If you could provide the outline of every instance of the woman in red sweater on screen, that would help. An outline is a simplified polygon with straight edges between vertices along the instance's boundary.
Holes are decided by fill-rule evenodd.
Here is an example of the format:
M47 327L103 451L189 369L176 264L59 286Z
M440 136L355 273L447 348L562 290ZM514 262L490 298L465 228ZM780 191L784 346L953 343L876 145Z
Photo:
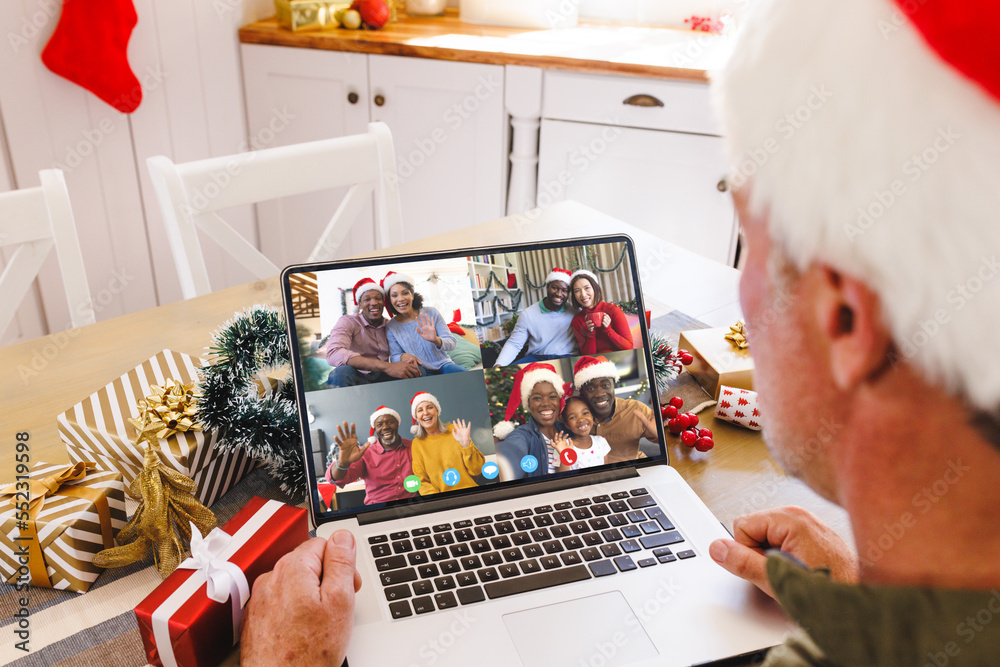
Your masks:
M576 311L571 325L582 355L591 355L597 353L633 349L633 338L627 318L620 308L603 301L603 293L596 275L589 271L581 269L576 271L571 277L569 290L571 302Z

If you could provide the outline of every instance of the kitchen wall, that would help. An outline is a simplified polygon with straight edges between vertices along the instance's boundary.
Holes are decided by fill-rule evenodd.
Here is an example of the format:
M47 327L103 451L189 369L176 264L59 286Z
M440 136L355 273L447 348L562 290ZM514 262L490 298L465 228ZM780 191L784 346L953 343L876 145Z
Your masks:
M0 4L0 25L6 28L0 48L0 191L39 185L38 170L55 167L64 169L98 321L181 298L175 269L145 164L148 157L162 153L180 162L247 150L247 136L237 29L246 23L273 15L273 0L134 0L138 21L129 44L128 59L142 87L142 102L135 114L123 115L83 89L48 71L39 58L59 19L62 4L57 0L6 0ZM0 342L5 344L69 328L69 312L54 254L47 260L39 279ZM205 244L214 288L246 282L251 276L220 251ZM247 207L226 217L233 225L252 238L255 232L253 210ZM107 16L95 14L95 22Z

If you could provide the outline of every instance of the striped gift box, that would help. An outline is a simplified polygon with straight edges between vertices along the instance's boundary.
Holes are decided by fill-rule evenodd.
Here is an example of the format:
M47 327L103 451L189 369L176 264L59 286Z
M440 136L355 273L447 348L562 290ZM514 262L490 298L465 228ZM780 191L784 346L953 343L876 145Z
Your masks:
M56 493L47 496L35 522L38 539L49 578L54 589L85 592L97 578L102 569L93 564L94 555L104 549L100 520L94 500ZM107 497L111 520L112 533L116 534L125 525L126 517L122 476L117 472L98 471L89 471L84 479L64 484L62 488L83 486L98 490ZM15 519L16 508L5 502L0 513L0 574L7 583L17 583L19 563L16 555L23 543L17 539L21 534ZM27 476L31 479L41 480L65 468L67 464L51 464L36 462Z
M140 473L143 464L144 446L133 444L136 430L127 420L138 416L137 402L149 394L149 385L163 385L168 378L184 384L197 381L197 370L202 362L184 354L164 349L142 364L108 384L58 417L58 428L72 461L95 461L101 469L120 471L127 485ZM254 467L253 461L243 452L236 453L216 451L214 447L215 434L202 431L188 431L160 440L161 459L166 466L192 478L198 485L197 498L208 507Z

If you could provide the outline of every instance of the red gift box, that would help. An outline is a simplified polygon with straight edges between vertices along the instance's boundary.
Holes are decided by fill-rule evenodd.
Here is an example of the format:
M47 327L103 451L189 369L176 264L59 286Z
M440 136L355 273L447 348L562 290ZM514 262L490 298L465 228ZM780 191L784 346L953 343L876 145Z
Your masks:
M234 626L242 613L233 606L241 603L231 597L225 603L209 599L205 574L201 570L183 569L183 565L170 575L134 609L149 664L167 667L214 667L227 657L238 639L238 630L234 633ZM248 591L259 576L271 570L281 557L309 538L306 510L276 501L255 497L220 530L232 536L230 543L216 556L238 567L245 574ZM163 646L168 633L170 647Z

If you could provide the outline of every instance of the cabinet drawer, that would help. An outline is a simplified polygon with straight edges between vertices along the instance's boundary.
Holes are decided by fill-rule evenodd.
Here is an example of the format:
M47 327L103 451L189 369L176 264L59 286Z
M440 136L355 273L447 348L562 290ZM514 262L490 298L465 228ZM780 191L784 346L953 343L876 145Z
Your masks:
M549 71L545 73L543 118L713 135L720 135L720 129L711 110L708 84L699 82L668 81L624 76L620 77ZM650 96L663 106L637 106L624 102L636 96Z

